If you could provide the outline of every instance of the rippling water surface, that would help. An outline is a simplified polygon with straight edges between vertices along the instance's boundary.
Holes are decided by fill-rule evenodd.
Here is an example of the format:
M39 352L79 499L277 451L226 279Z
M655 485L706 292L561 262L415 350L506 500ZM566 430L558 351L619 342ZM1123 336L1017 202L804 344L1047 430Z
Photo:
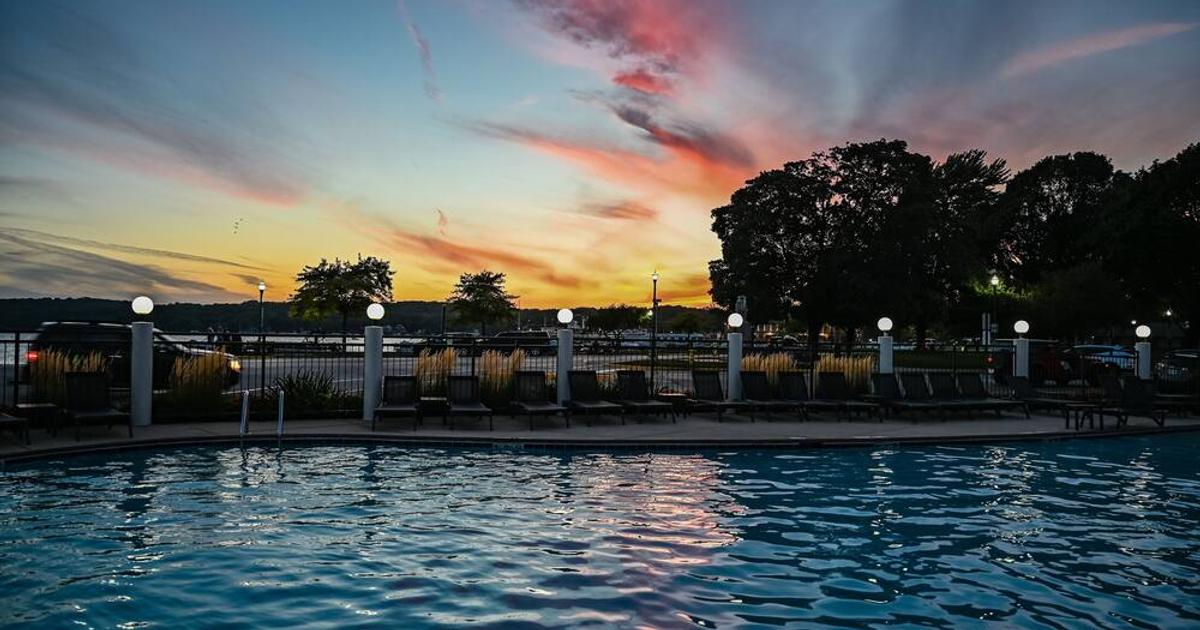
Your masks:
M975 447L737 453L561 454L391 447L199 448L69 459L0 472L0 625L32 627L444 627L820 627L925 626L967 628L995 623L1025 627L1197 627L1200 623L1200 438L1172 436Z

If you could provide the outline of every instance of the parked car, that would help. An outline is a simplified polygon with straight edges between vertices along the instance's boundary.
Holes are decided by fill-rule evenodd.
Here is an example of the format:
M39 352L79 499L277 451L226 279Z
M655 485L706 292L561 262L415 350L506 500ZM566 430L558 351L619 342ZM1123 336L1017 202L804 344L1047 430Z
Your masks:
M1178 349L1169 351L1155 364L1154 371L1155 378L1161 390L1171 393L1200 393L1200 349Z
M500 332L488 339L484 339L481 343L486 349L508 351L523 349L527 355L548 355L555 354L557 345L557 338L548 331L542 330L516 330Z
M112 384L119 387L128 386L130 375L129 357L131 344L131 326L127 324L91 322L46 322L39 327L37 337L30 343L26 355L26 378L52 352L78 357L98 354L107 360ZM155 329L153 344L153 365L154 387L160 389L168 387L171 371L177 358L221 354L225 364L225 385L232 386L239 382L242 368L239 358L229 353L190 347Z
M1030 356L1029 377L1034 386L1040 386L1049 381L1061 386L1067 385L1076 375L1070 359L1069 349L1058 341L1050 340L1029 339ZM987 365L992 368L996 381L1001 384L1006 384L1013 373L1013 353L1011 349L1012 339L997 339L993 348L985 358Z
M1071 364L1076 374L1086 379L1090 385L1100 385L1101 375L1108 374L1116 376L1134 373L1136 365L1136 354L1130 350L1119 345L1087 344L1073 346L1067 353L1067 359Z

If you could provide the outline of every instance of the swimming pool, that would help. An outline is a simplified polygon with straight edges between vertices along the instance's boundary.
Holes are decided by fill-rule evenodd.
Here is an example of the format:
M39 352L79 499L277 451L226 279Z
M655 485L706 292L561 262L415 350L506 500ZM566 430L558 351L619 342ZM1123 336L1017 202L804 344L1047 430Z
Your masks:
M200 447L91 456L30 465L0 472L0 625L51 628L82 622L93 627L441 627L731 627L785 625L804 627L910 625L969 628L996 621L1027 627L1194 627L1200 623L1200 478L1196 437L1165 436L968 447L934 447L738 453L547 453L370 446L319 446L278 449Z

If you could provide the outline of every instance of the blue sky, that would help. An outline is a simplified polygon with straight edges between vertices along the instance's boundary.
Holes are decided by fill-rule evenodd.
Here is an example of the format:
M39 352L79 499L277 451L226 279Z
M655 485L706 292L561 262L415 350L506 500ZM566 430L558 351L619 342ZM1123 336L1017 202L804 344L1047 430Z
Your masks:
M938 160L955 151L979 147L1021 169L1046 154L1095 149L1126 170L1169 156L1200 137L1200 2L731 2L685 1L205 2L127 0L107 2L0 1L0 295L152 295L161 300L225 301L252 297L258 278L266 279L276 300L286 297L299 266L324 258L378 255L394 261L400 299L441 299L459 273L487 268L506 272L524 304L549 306L646 300L649 271L659 268L669 301L706 303L706 262L718 254L707 213L756 172L842 142L899 137Z

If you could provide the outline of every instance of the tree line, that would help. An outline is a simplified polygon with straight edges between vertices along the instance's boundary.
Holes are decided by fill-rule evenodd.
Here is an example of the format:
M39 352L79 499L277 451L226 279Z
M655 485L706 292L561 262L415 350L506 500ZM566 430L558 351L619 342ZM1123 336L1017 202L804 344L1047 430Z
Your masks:
M982 311L999 310L1002 337L1017 318L1032 321L1035 336L1068 339L1128 336L1130 321L1164 321L1176 325L1189 343L1196 343L1200 282L1200 144L1192 144L1172 158L1129 173L1117 170L1108 157L1090 151L1050 156L1013 175L1003 159L993 159L979 149L954 154L939 162L912 150L900 139L841 145L760 174L733 193L728 204L712 210L712 228L721 243L721 257L709 263L714 302L731 309L741 294L748 298L751 321L785 320L814 339L825 324L842 328L850 339L886 314L901 324L919 341L934 333L958 336L978 335Z

